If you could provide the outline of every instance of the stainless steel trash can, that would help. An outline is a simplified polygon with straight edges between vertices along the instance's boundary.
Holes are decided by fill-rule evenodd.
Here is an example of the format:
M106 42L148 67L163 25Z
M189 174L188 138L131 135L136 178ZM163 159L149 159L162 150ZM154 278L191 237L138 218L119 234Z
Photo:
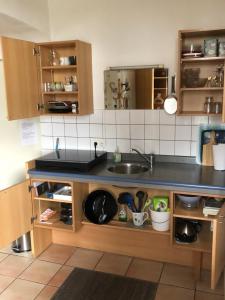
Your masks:
M27 232L12 243L12 250L17 253L30 251L31 249L31 243L30 232Z

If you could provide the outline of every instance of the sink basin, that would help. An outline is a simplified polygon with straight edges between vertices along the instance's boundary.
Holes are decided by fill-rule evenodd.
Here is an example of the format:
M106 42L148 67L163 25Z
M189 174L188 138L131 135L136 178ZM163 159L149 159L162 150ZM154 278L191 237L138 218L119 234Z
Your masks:
M121 163L109 167L108 170L109 171L113 173L122 174L136 174L143 173L149 170L149 167L145 165L138 163Z

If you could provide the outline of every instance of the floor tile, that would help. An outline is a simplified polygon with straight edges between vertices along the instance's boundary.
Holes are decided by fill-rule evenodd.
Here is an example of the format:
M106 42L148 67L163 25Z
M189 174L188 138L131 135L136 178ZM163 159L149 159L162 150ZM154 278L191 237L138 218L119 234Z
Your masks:
M159 284L156 295L155 300L163 300L167 299L176 300L194 300L194 290L187 289L178 287L161 284Z
M0 262L5 259L8 255L9 254L4 253L0 253Z
M8 246L1 249L0 248L0 252L13 255L25 257L29 258L33 258L32 251L23 252L19 253L14 252L11 247L11 245Z
M18 279L16 279L0 296L0 300L33 300L40 292L44 287L44 285L36 283Z
M35 300L50 300L52 296L56 293L57 289L56 287L50 286L46 286L41 292Z
M125 275L129 266L131 262L131 258L127 256L118 255L114 254L105 253L99 262L95 269L95 270L103 272L116 274L121 275Z
M54 276L49 282L48 285L54 286L56 287L60 287L62 284L73 270L75 268L68 266L63 266Z
M53 244L39 256L38 259L56 263L63 264L71 257L75 250L75 248L70 246L66 246L62 245Z
M128 270L126 275L129 277L131 277L144 280L155 282L158 282L160 277L163 266L163 263L156 262L142 259L134 258L131 263Z
M88 269L94 269L101 257L102 257L103 253L98 251L83 249L77 249L73 255L71 257L65 264L74 267L78 267Z
M203 291L209 293L217 294L222 295L224 294L224 282L223 277L222 275L218 283L216 288L213 291L210 287L211 282L211 272L206 270L202 270L201 275L201 279L197 282L196 286L196 290Z
M195 300L224 300L224 296L215 294L202 292L200 291L196 291L195 298Z
M11 255L10 255L4 259L4 260L0 262L0 274L3 275L12 277L16 277L20 275L32 262L33 260L29 258L22 257Z
M19 278L36 282L44 284L47 284L52 278L60 268L62 266L59 264L51 263L49 262L36 260L21 274Z
M193 289L195 288L195 281L192 268L190 267L181 266L173 264L165 264L163 270L162 275L160 281L160 283L181 287Z
M0 293L8 287L12 282L13 281L16 279L13 277L6 276L0 275Z

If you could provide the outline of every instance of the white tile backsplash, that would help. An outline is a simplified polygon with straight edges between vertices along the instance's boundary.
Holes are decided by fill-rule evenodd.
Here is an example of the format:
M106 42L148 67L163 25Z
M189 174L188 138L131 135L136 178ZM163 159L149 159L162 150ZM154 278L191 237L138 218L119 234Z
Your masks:
M159 125L145 125L145 139L155 139L155 140L159 139Z
M104 132L103 134L104 138L115 139L116 137L116 126L114 125L110 125L106 124L105 126L104 124Z
M139 138L139 140L133 139L131 139L131 148L135 148L141 152L142 153L146 152L145 151L145 144L144 140L140 140Z
M176 126L175 140L186 141L190 141L191 139L191 126Z
M65 136L68 137L77 137L77 124L65 124Z
M144 139L144 125L130 125L130 135L131 139Z
M175 115L171 115L167 113L163 110L160 110L160 124L169 125L174 125L175 123Z
M78 143L77 138L73 137L65 137L65 143L66 149L74 149L76 150L78 146Z
M122 138L126 139L130 139L130 130L129 125L118 125L116 126L117 134L117 138L124 139Z
M148 154L152 153L153 154L159 154L159 140L145 140L145 153Z
M103 120L103 111L101 110L95 110L93 115L92 113L90 116L90 123L101 124L102 124Z
M130 124L144 124L144 119L145 115L144 114L144 110L130 110Z
M159 124L160 111L158 110L145 110L145 124Z
M182 156L190 156L191 150L191 142L187 141L175 141L175 155Z
M125 110L123 111L117 110L116 113L116 124L130 124L130 117L129 110Z
M102 138L103 136L103 128L102 124L90 124L90 137L98 138Z
M172 141L160 141L160 145L159 154L162 155L173 155L175 154L174 151L175 144L174 143L176 142Z
M167 125L160 125L160 140L174 140L175 138L175 126Z
M93 149L93 141L97 141L99 149L104 149L113 153L118 145L120 152L130 152L131 147L137 148L141 151L147 153L152 153L164 155L172 155L195 156L199 131L199 124L204 123L220 123L222 119L218 116L213 117L203 116L181 116L169 115L162 110L127 110L123 111L115 110L95 110L94 114L87 116L40 116L41 144L42 150L53 150L55 145L54 142L58 136L60 139L60 148L75 149Z
M77 136L80 137L84 137L82 138L88 137L90 136L89 127L91 125L87 124L77 124Z
M65 135L65 127L64 123L52 123L53 127L53 136L56 137L61 137Z

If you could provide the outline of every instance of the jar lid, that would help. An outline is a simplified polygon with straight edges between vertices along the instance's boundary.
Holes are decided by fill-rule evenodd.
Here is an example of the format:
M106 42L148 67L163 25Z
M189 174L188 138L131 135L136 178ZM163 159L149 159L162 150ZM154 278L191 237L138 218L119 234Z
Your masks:
M208 96L207 98L206 96L206 102L210 103L213 102L213 97L212 96Z

